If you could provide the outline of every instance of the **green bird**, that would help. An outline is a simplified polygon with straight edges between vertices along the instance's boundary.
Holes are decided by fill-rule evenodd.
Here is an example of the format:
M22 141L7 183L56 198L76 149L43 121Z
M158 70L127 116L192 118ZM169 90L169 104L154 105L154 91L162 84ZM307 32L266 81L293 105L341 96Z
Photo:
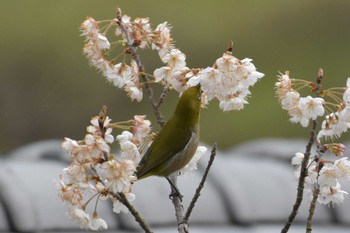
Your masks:
M168 177L181 169L191 160L197 149L199 141L199 119L201 104L201 96L200 85L196 86L190 87L182 94L180 98L173 116L168 120L146 152L138 165L136 173L138 180L151 176L157 176L166 177L172 186L177 190Z

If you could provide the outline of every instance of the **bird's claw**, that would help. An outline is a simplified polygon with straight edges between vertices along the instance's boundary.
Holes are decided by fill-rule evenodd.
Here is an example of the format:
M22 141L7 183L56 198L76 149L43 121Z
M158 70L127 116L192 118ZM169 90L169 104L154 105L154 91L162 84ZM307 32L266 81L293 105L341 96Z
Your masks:
M181 193L176 190L174 191L170 194L169 195L169 199L173 200L175 198L173 197L178 197L182 203L183 194L182 196Z

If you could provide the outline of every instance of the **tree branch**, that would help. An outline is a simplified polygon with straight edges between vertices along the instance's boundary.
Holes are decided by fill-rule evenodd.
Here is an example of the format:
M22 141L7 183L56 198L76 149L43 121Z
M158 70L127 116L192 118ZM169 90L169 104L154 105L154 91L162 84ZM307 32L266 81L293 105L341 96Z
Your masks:
M315 137L316 133L316 128L317 124L315 120L314 119L312 128L310 132L310 135L308 143L306 147L306 150L304 154L304 158L301 165L300 176L299 176L297 192L297 196L291 212L286 223L281 231L281 233L287 233L296 216L303 199L304 185L305 179L307 175L307 169L308 163L311 153L311 149L314 142Z
M300 206L303 200L304 186L305 179L308 174L307 169L308 163L311 153L311 149L315 141L316 135L317 121L313 119L312 124L312 129L310 130L310 134L308 143L305 151L303 160L301 166L300 174L298 182L297 195L293 208L289 216L287 221L281 231L281 233L286 233L289 229L295 218L298 212ZM323 70L319 68L317 79L315 92L318 97L320 95L321 87L321 83L323 76Z
M216 154L217 144L215 143L211 151L211 155L207 166L200 183L196 190L195 194L192 199L190 204L182 221L183 222L187 223L194 207L198 199L201 194L201 190L203 189L207 176L215 158Z
M323 165L321 166L320 167L321 162L321 158L324 154L324 151L322 151L322 148L319 142L317 142L317 152L318 158L314 160L317 164L316 168L317 170L317 174L316 183L313 192L313 196L312 200L310 204L309 210L309 214L307 220L306 233L311 233L312 231L312 224L313 218L317 204L318 194L319 196L320 190L320 186L318 183L319 178L320 174L320 170L321 170Z
M311 233L312 229L312 222L313 218L317 203L318 196L320 192L319 186L317 184L317 186L313 191L313 198L310 205L308 219L307 217L307 222L306 233Z
M160 96L156 105L156 106L158 109L163 102L167 96L169 92L170 88L170 84L166 84L163 90L163 91Z

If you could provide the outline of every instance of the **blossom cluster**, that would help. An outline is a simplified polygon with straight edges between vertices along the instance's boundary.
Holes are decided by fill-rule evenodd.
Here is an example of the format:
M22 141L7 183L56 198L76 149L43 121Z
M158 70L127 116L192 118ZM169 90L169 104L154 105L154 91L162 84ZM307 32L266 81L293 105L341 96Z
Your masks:
M167 56L169 50L173 47L172 42L173 40L170 35L170 28L167 22L160 24L153 30L150 25L148 18L137 18L132 21L130 17L126 15L122 15L120 20L116 18L112 20L108 20L108 25L104 26L106 28L103 32L99 25L105 23L97 21L91 17L89 17L81 24L82 36L86 37L83 51L89 60L91 65L101 71L108 81L118 88L123 88L128 94L132 100L141 101L143 97L142 85L139 79L139 70L138 66L134 60L131 60L130 65L129 65L124 62L116 63L115 65L114 59L108 59L108 55L116 45L126 46L128 42L134 46L142 49L150 47L158 51L162 59ZM108 30L113 27L115 28L114 34L117 40L111 43L106 36Z
M322 127L317 136L318 140L325 138L337 138L350 127L350 78L347 79L347 83L345 88L333 88L326 90L321 90L320 93L321 93L320 97L310 97L312 96L301 97L300 93L292 87L299 85L312 87L317 85L303 80L293 79L289 77L289 72L286 73L279 76L278 80L275 84L277 96L284 110L287 110L290 116L290 121L294 123L300 122L303 127L307 127L310 120L315 120L319 117L324 116L326 105L332 106L336 106L336 111L327 115L322 123ZM324 98L328 96L334 101L331 103L326 102Z
M115 46L111 46L119 43L123 46L132 46L143 49L150 48L157 50L161 60L166 66L156 69L153 73L154 81L163 85L167 85L181 94L190 86L201 84L203 93L202 98L203 105L205 105L211 100L215 98L219 100L219 106L223 111L240 110L247 104L246 98L250 93L249 88L255 84L264 74L256 71L256 68L249 58L241 60L233 56L231 50L226 51L222 57L218 58L212 67L208 67L204 69L196 68L191 69L186 66L186 55L178 49L174 47L170 32L170 27L167 22L161 23L154 30L150 25L149 18L137 18L132 21L129 16L125 15L109 21L104 32L101 31L100 26L101 22L96 21L90 16L81 24L82 34L87 39L84 48L84 52L92 65L102 72L109 82L113 83L117 88L124 88L132 100L142 101L143 95L142 84L139 78L140 74L138 64L132 58L129 66L124 62L114 64L113 59L108 60L108 55ZM114 35L121 38L121 40L110 43L106 36L107 31L112 27L116 27ZM124 53L128 54L129 49L125 49Z
M321 204L329 205L331 204L333 205L342 203L345 197L344 196L347 192L341 189L341 181L350 181L350 162L347 157L343 157L334 161L335 162L321 159L318 163L315 158L311 158L308 162L307 171L307 175L305 179L305 192L311 200L313 196L316 189L320 190L319 191L317 201ZM299 179L300 173L301 163L304 158L304 154L298 152L292 160L292 164L297 167L295 174L296 178ZM338 144L335 146L344 147Z
M325 107L324 109L325 102L323 98L317 97L312 97L309 95L305 97L301 97L299 92L293 89L293 83L302 81L289 78L289 71L284 74L279 76L279 78L275 85L276 89L276 93L278 98L281 103L283 109L288 111L288 114L291 116L290 121L294 123L300 123L303 127L307 127L309 123L309 120L316 120L318 116L323 116L325 112Z
M255 84L260 79L265 76L263 73L256 71L256 68L252 62L252 59L246 58L241 60L233 56L231 51L226 51L221 57L217 59L212 67L208 67L193 75L190 83L195 84L199 82L207 101L209 101L215 98L220 101L219 106L223 111L239 110L243 109L244 105L248 103L246 100L247 96L251 94L249 88Z
M59 181L58 192L61 199L69 204L69 209L68 214L79 223L82 228L96 230L107 229L107 224L99 215L97 209L97 204L99 200L105 200L110 199L113 203L113 210L115 213L128 212L127 208L118 197L118 193L123 193L129 202L135 201L135 196L132 192L132 185L137 179L134 174L137 166L142 156L142 149L150 143L153 137L151 130L151 122L145 118L145 116L137 115L131 120L123 122L112 123L110 117L101 115L91 118L91 125L87 127L87 134L83 140L77 141L66 137L61 146L71 155L72 163L64 169ZM207 151L206 147L200 146L190 162L178 173L183 174L188 174L197 168L197 164L199 160ZM111 153L111 144L116 140L120 147L120 152L118 155ZM122 129L129 129L114 137L112 134L113 128ZM86 207L91 203L94 198L96 205L91 215Z
M138 162L141 156L138 148L149 135L151 131L150 126L150 121L146 120L144 116L135 116L133 120L128 121L131 131L123 131L122 134L116 137L119 142L121 149L120 156L112 154L110 146L114 141L114 137L112 134L112 128L123 128L123 126L117 123L111 123L111 119L106 116L105 117L97 116L91 119L91 125L87 127L87 133L84 140L78 141L69 138L65 138L62 147L71 154L72 163L65 169L60 177L59 186L59 197L70 205L68 214L79 223L82 228L90 229L94 230L107 229L107 223L98 215L97 206L90 215L87 210L87 206L94 198L98 204L98 200L112 199L113 203L113 211L117 213L124 212L129 211L114 194L123 192L129 201L133 201L135 197L131 190L132 183L136 180L134 173Z
M264 74L257 71L251 59L247 58L240 60L232 55L231 51L226 51L222 57L218 58L212 67L208 67L204 69L191 69L186 66L186 56L179 49L172 49L166 59L162 59L168 65L157 69L154 72L155 81L158 82L163 81L170 84L175 90L181 93L190 86L201 85L202 95L202 104L205 105L211 100L216 98L220 101L219 106L223 111L240 110L247 104L246 97L250 94L249 87L253 86Z

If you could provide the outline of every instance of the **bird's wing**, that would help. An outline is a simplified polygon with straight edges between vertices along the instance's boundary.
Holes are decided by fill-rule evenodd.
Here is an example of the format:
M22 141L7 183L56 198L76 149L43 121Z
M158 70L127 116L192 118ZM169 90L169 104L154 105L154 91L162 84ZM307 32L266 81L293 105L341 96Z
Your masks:
M149 148L141 160L139 164L137 169L136 174L138 178L145 177L146 174L150 172L151 173L153 169L168 161L176 154L184 149L190 140L192 136L192 131L188 128L183 128L179 127L172 129L173 133L169 134L169 133L164 134L163 132L167 132L167 127L171 124L166 124ZM176 141L173 139L176 138Z

